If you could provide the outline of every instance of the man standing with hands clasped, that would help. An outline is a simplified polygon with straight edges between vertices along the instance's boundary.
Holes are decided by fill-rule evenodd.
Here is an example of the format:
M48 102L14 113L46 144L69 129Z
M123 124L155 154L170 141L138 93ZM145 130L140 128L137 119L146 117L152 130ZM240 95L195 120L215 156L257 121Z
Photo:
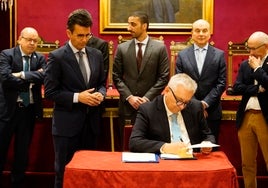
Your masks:
M268 35L263 32L257 31L250 36L247 42L246 46L250 54L249 58L241 64L233 89L234 93L238 95L242 95L242 99L237 112L236 123L238 130L238 136L241 148L242 168L245 188L257 188L256 174L257 164L256 158L258 150L258 145L260 146L266 165L268 171L268 95Z
M113 81L120 94L119 107L120 131L120 139L122 146L123 136L123 129L125 124L134 124L137 112L137 110L141 104L145 103L151 100L162 92L168 82L169 76L169 61L167 51L164 43L154 40L148 36L147 31L149 27L149 19L147 14L140 11L138 11L131 14L128 18L128 31L132 34L133 39L123 43L118 46L113 67Z
M209 40L211 36L210 29L210 24L206 20L200 19L193 23L192 30L192 39L195 43L179 53L176 63L176 73L187 73L190 77L196 81L198 86L194 96L197 100L201 101L204 110L204 114L208 123L208 125L215 137L218 143L218 139L220 128L221 119L222 115L221 96L225 89L226 85L226 64L224 55L224 51L221 50L209 45Z
M45 96L54 101L54 106L52 126L52 131L55 154L55 188L62 188L65 165L71 160L75 152L80 149L96 149L96 143L100 128L100 122L99 113L101 113L99 106L104 99L106 93L105 82L106 84L104 69L103 57L101 52L95 48L87 47L86 45L91 35L92 20L90 14L85 9L77 9L70 14L68 18L66 31L69 41L63 46L56 50L52 51L49 55L47 68L45 78Z

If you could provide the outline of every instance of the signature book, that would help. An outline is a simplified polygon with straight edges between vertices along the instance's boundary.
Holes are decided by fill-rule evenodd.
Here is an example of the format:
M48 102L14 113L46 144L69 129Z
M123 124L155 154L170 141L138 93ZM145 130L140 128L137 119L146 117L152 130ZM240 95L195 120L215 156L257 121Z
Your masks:
M159 158L158 155L157 155L153 153L143 153L127 152L122 152L122 161L126 163L157 163L159 162Z

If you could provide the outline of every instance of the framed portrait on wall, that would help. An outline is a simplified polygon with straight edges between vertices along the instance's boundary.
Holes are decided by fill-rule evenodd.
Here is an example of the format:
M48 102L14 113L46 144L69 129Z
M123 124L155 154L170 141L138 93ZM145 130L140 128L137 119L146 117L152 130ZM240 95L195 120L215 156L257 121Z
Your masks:
M196 20L201 18L207 20L211 25L211 30L213 33L213 22L214 4L214 0L137 0L133 1L125 0L100 0L100 12L100 34L124 34L128 33L127 30L127 20L130 13L138 10L146 12L148 14L150 23L149 26L149 33L158 34L163 34L163 32L166 34L189 34L192 27L192 23Z

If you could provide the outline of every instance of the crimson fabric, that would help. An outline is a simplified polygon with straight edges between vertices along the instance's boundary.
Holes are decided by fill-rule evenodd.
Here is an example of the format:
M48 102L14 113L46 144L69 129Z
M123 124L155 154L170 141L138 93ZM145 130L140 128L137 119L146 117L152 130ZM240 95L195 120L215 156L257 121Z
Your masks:
M223 152L214 152L208 155L196 154L197 160L162 160L158 163L122 163L122 152L81 151L77 151L70 163L65 167L64 182L64 188L69 188L80 187L78 188L95 187L107 188L114 187L129 187L133 188L148 187L161 188L166 187L170 188L174 187L187 188L195 187L210 188L238 188L238 184L237 180L236 171Z

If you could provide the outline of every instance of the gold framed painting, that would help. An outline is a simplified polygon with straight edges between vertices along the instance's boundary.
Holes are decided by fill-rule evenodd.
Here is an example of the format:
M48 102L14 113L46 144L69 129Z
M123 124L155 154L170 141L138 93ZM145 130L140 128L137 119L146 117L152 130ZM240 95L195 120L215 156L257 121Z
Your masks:
M139 10L145 11L149 16L150 24L148 33L155 34L188 34L191 32L192 24L195 20L202 18L207 20L211 25L211 30L213 33L213 22L214 4L214 0L137 0L133 1L125 0L100 0L99 2L100 12L100 34L127 34L127 20L130 13Z

